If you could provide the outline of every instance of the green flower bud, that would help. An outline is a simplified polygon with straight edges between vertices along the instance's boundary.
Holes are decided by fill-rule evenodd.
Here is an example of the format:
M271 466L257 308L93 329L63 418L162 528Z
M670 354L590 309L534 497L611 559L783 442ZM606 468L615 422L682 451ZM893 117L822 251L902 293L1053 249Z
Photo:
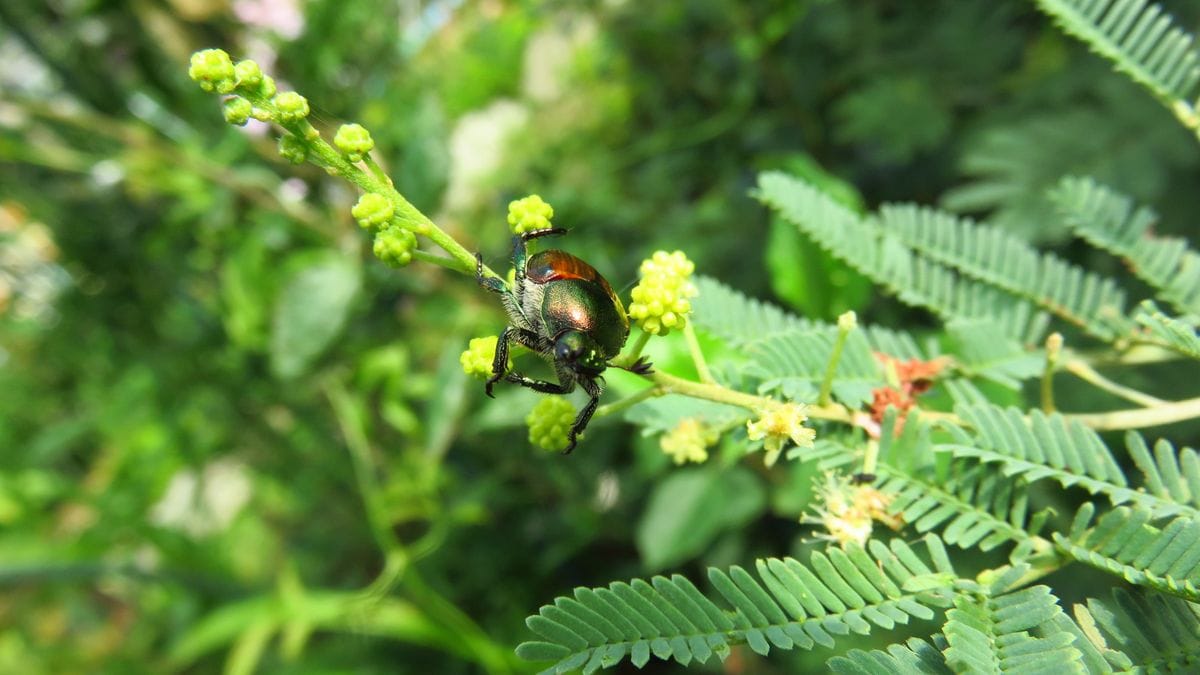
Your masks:
M551 228L550 220L553 215L553 208L538 195L532 195L509 203L507 221L513 234L520 234L532 231Z
M310 111L309 104L303 96L293 91L278 93L273 99L278 111L279 121L284 124L297 122L306 118Z
M302 140L291 134L285 134L279 138L278 148L281 156L294 164L301 164L305 162L307 157L308 148Z
M673 328L682 328L692 308L689 299L697 294L697 290L690 280L695 265L680 251L672 253L657 250L651 258L644 261L639 271L642 280L631 292L632 302L629 307L629 316L646 332L657 335L666 335Z
M576 412L572 403L563 396L548 396L541 399L530 412L526 418L529 431L529 440L534 446L550 451L559 451L567 447L569 431L573 425Z
M469 343L468 349L463 352L460 357L460 362L465 373L479 379L488 379L492 374L492 368L498 341L498 336L487 336L489 337L472 338ZM506 365L506 370L514 367L510 358Z
M264 74L258 90L259 95L268 99L276 95L277 89L274 79L269 76Z
M204 91L216 91L223 94L232 92L236 85L234 66L229 56L223 49L206 49L192 53L188 73L190 78L197 82Z
M412 252L417 248L417 242L415 236L411 231L395 226L389 226L376 233L373 249L374 255L390 267L401 267L410 263L412 259Z
M232 125L241 126L245 126L253 111L253 106L248 100L239 96L235 96L226 100L223 104L223 111L225 120Z
M373 149L374 143L367 129L358 124L344 124L339 127L334 139L334 144L347 158L351 162L358 162Z
M356 204L352 209L352 215L363 229L378 229L384 227L393 218L394 210L392 202L383 195L376 193L366 193L361 196Z
M247 59L238 62L235 66L234 70L238 89L246 93L251 94L259 93L264 80L264 75L260 67L255 61Z

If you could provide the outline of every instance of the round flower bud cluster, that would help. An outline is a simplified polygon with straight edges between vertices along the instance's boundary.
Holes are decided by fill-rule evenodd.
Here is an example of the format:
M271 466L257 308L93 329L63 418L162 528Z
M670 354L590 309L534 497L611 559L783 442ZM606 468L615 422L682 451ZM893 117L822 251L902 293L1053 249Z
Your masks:
M387 225L394 215L394 207L391 201L382 194L374 193L366 193L361 196L356 204L351 210L353 216L362 228L373 230L381 228Z
M685 418L679 422L677 426L662 436L659 442L663 452L671 456L676 465L681 465L687 462L703 463L709 457L706 448L718 441L719 435L717 431L708 428L699 420L695 418Z
M230 124L237 126L244 126L248 121L253 111L253 105L246 99L239 96L234 96L223 102L223 112L225 120Z
M533 445L549 451L558 451L564 449L568 442L568 433L574 422L576 412L572 403L564 397L556 396L545 396L535 405L526 418L526 422L529 428L529 440Z
M666 335L673 328L682 328L692 308L689 299L698 293L690 278L694 270L694 264L680 251L673 252L657 251L648 259L643 262L639 272L642 281L631 291L632 302L629 308L629 316L648 333L656 335Z
M206 49L192 53L188 73L190 78L198 83L203 90L223 94L231 93L237 86L235 67L227 52L220 49Z
M807 419L806 408L803 404L793 403L784 403L761 410L759 419L747 423L748 438L752 441L763 440L766 453L764 461L767 467L774 466L785 444L790 440L799 447L812 447L815 439L815 431L802 425Z
M471 338L467 349L460 355L460 362L465 373L479 379L488 379L493 373L493 363L498 341L498 336ZM506 370L512 369L512 362L510 358L506 365Z
M279 138L278 145L278 151L283 158L296 165L302 164L306 161L308 149L304 142L296 136L289 134L284 134Z
M309 115L310 109L307 100L301 95L293 91L278 93L273 100L278 112L279 122L283 124L295 123L304 119Z
M411 231L395 226L387 226L376 233L373 248L374 255L386 264L392 267L401 267L410 263L412 259L412 253L417 247L416 237Z
M553 216L553 208L539 196L535 194L509 203L507 221L513 234L521 234L532 231L547 229L551 227L550 220Z
M374 146L373 140L367 129L358 124L342 124L335 135L334 144L346 157L351 163L356 163L362 160L364 156L372 150Z

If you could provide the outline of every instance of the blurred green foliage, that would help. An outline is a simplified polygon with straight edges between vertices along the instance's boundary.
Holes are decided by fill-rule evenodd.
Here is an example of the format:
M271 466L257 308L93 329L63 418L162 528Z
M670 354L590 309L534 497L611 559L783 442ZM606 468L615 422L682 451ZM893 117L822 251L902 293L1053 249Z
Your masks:
M872 321L923 331L929 318L874 295L863 278L778 225L747 194L759 169L783 168L837 193L855 209L904 198L983 216L1041 242L1061 240L1043 191L1065 174L1093 175L1163 212L1163 230L1189 222L1200 203L1195 144L1154 101L1020 2L785 1L376 3L363 0L176 0L120 3L5 0L0 9L0 672L510 672L530 668L511 654L534 607L574 586L796 551L810 531L796 523L811 490L811 469L674 470L655 442L610 419L595 425L570 459L530 449L522 422L534 396L506 389L492 402L458 368L468 338L501 329L501 309L468 278L427 266L395 271L378 264L348 211L356 195L314 168L288 166L262 128L228 128L214 100L186 80L187 56L206 45L252 57L309 98L323 131L352 120L371 128L381 160L413 203L492 261L505 252L504 204L534 191L554 203L557 223L575 230L569 241L620 288L633 280L638 261L655 248L684 249L704 274L820 319L854 308ZM749 673L813 667L822 655L793 654L768 664L747 652L737 656ZM1165 2L1186 26L1200 18L1200 2ZM675 340L650 352L657 364L684 362ZM1159 392L1185 394L1191 382L1165 371Z

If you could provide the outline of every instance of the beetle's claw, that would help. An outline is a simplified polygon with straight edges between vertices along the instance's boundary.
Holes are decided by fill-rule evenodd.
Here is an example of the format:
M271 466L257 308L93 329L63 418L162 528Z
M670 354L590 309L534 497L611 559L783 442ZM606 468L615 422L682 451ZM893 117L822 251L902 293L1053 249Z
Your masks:
M485 391L486 395L490 398L495 398L493 391L493 387L496 382L501 378L497 376L493 376L485 383Z
M629 371L639 375L650 375L653 371L652 364L647 360L646 356L641 357L633 364L628 369Z
M567 446L562 452L563 455L569 455L573 451L577 444L577 439L572 436L569 440L569 442Z

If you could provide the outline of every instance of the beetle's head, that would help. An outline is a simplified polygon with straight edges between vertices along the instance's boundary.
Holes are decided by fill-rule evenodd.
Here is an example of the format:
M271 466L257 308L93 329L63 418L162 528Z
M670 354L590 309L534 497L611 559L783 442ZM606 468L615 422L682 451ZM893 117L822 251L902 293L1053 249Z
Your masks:
M557 363L563 364L577 374L593 377L598 376L607 367L607 362L594 339L585 333L578 331L567 331L557 338L554 349L554 358Z

